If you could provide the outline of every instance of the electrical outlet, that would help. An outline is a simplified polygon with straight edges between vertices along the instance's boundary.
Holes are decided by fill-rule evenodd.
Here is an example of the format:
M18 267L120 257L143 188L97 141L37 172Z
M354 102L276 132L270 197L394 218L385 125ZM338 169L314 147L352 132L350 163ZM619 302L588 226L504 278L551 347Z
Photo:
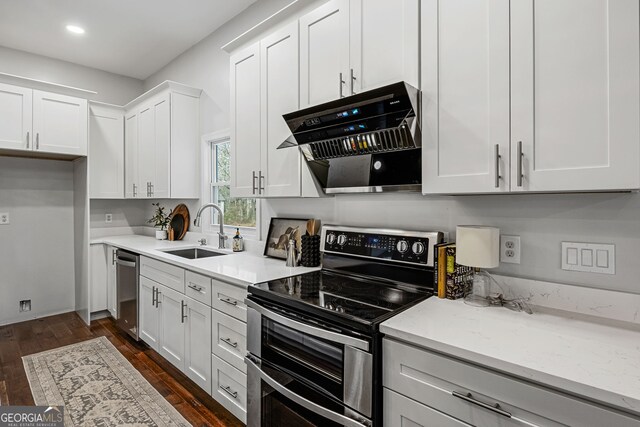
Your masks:
M500 262L507 263L520 264L521 254L521 247L520 236L508 235L500 235Z
M111 213L107 213L106 215L105 213L105 223L112 223L113 219L113 215Z
M19 312L26 312L31 311L31 300L21 300L19 304Z
M0 225L9 225L10 223L10 218L9 213L0 213Z

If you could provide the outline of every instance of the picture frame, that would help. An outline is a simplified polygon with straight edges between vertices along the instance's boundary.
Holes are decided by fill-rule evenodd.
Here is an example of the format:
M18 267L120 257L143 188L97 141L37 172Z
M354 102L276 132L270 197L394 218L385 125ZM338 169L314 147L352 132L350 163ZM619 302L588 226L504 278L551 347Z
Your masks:
M296 239L296 247L301 249L301 237L306 231L306 226L309 219L299 218L288 218L272 217L271 219L264 250L264 256L286 260L287 256L287 245L290 238Z

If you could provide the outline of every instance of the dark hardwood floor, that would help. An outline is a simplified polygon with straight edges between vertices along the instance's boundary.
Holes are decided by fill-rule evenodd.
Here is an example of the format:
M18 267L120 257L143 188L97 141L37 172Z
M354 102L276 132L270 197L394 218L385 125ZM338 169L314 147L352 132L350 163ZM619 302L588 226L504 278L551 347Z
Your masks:
M89 328L75 313L69 313L0 327L0 405L34 405L21 357L100 336L106 336L111 342L161 395L177 409L193 426L244 426L241 422L183 374L166 361L157 353L142 343L137 343L118 330L111 319L101 319L93 322Z

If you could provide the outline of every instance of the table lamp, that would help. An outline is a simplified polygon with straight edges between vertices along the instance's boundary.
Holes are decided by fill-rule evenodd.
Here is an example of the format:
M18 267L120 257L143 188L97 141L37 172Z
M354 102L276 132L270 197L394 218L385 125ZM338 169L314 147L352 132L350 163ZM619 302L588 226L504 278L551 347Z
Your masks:
M462 265L481 269L474 274L472 290L465 298L465 302L472 305L485 306L491 305L488 299L490 295L491 283L490 274L482 269L494 268L499 266L499 255L500 233L499 228L483 226L465 225L456 227L456 263Z

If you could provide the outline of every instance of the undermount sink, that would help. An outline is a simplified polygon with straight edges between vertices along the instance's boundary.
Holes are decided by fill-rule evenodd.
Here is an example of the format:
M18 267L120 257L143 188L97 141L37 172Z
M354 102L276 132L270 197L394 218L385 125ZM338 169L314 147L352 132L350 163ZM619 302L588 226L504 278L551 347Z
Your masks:
M199 248L188 248L186 249L181 249L166 251L164 251L165 253L184 258L191 259L198 259L226 255L225 253L215 252L207 249Z

